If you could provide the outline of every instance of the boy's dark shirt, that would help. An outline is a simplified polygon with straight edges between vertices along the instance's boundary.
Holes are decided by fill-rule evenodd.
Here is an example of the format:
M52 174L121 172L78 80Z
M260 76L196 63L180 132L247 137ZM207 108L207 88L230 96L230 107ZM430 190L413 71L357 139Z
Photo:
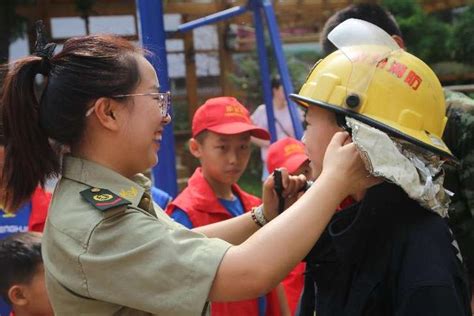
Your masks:
M322 236L306 258L310 274L316 283L316 312L318 316L367 315L379 316L402 315L470 315L470 300L465 273L461 263L457 256L457 250L452 244L453 239L444 219L420 206L395 185L384 183L369 190L362 201L335 214ZM301 304L301 315L314 315L307 293Z

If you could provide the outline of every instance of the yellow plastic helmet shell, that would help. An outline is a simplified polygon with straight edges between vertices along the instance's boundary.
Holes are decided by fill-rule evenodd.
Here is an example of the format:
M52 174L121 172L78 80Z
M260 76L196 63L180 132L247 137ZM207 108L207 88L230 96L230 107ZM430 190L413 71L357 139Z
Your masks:
M385 48L372 45L359 45L338 50L317 63L312 69L299 93L290 95L293 100L303 107L314 105L342 114L350 116L396 137L410 142L445 158L455 159L450 151L441 138L447 121L445 114L445 104L443 91L440 83L433 71L421 60L409 53L401 49L389 51Z

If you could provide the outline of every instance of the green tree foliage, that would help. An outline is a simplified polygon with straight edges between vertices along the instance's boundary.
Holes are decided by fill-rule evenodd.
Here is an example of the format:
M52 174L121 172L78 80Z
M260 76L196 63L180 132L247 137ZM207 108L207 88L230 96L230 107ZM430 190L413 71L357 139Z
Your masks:
M258 105L263 103L263 94L262 85L257 53L255 51L241 54L235 58L236 71L228 75L233 85L246 94L246 100L242 100L246 105L250 105L250 110L252 110ZM298 92L306 78L307 75L315 61L320 58L320 53L304 51L302 52L285 53L287 63L294 90ZM268 58L270 65L272 78L278 74L277 66L269 46L268 48Z
M439 19L434 16L425 13L418 2L414 0L384 0L383 4L395 17L400 27L407 50L419 57L426 62L430 64L451 59L452 51L449 45L452 32L452 27L448 24Z
M470 5L466 11L464 11L454 23L452 39L452 47L454 52L454 56L457 61L464 62L469 64L474 65L474 5Z
M263 99L258 62L258 58L255 51L248 54L240 54L234 58L236 69L234 73L229 73L228 76L231 82L235 88L245 93L246 100L242 100L247 106L251 105L249 110L253 110L257 105L261 103Z

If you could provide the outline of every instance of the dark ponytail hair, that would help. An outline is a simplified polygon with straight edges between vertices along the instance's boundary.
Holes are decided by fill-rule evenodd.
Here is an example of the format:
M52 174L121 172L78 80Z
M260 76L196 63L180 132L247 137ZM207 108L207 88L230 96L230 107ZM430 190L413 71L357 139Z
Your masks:
M85 123L85 116L88 106L98 98L129 93L139 84L139 74L136 57L143 52L126 40L121 38L109 35L93 35L83 37L73 38L65 42L63 50L51 58L32 56L18 60L7 74L4 82L1 112L5 137L5 159L3 171L2 184L6 194L4 204L8 210L15 210L28 200L38 184L43 185L46 179L59 173L59 153L55 151L51 145L51 140L70 146L78 143L83 135ZM35 76L40 73L46 75L46 84L40 98L36 97L34 90Z

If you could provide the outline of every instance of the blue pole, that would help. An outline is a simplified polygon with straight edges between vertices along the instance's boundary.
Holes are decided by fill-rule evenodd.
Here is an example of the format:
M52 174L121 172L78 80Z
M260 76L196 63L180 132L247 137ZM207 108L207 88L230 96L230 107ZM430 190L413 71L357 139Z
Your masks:
M297 139L301 139L303 135L303 131L302 124L295 105L288 97L293 91L292 85L282 46L282 43L279 34L279 29L272 5L270 0L258 0L260 1L265 14L270 35L278 67L286 97L293 126L295 132L295 136Z
M271 143L275 142L277 139L274 116L273 101L272 95L270 73L265 44L264 32L260 7L254 3L253 8L256 41L260 67L259 66L262 82L263 93L267 117L268 123L268 127L271 137Z
M166 36L164 26L162 0L137 0L137 6L141 24L141 39L143 47L152 53L146 57L154 67L156 71L160 85L160 91L168 91L170 87L169 82L167 62L166 43L165 45ZM163 134L163 138L158 156L159 156L159 163L153 168L152 172L155 186L165 191L174 197L176 196L178 191L175 156L175 146L172 123L165 127Z
M183 32L205 25L206 25L223 20L245 13L249 9L244 6L238 6L240 7L235 7L224 10L220 12L215 13L202 18L197 19L180 25L177 30Z

